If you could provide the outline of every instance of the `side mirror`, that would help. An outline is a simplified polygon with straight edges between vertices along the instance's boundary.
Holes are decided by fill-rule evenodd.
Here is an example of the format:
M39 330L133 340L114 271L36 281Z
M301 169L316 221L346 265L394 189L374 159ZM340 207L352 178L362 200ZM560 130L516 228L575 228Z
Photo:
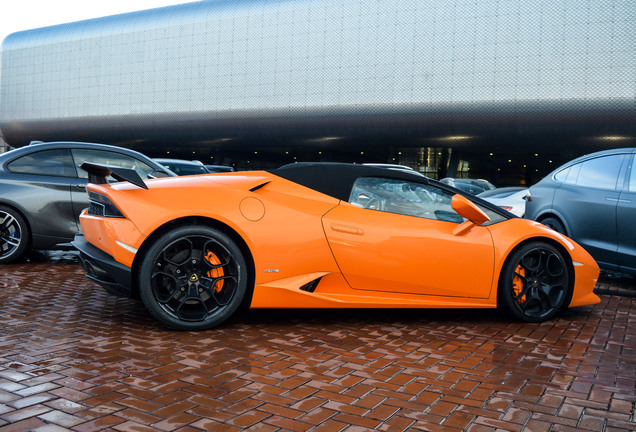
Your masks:
M475 204L462 195L457 194L452 197L451 206L459 215L467 220L455 228L453 232L454 235L461 235L469 229L476 225L480 225L490 220L489 216L485 213Z

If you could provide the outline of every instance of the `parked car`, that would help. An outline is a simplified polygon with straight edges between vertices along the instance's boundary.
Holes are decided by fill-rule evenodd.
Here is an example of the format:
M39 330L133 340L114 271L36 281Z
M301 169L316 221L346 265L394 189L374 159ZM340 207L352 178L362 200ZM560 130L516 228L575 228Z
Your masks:
M523 217L525 213L526 201L528 194L528 187L504 187L490 190L479 193L477 196L506 210L519 217Z
M230 166L220 165L205 165L205 166L208 170L210 173L223 172L233 172L234 168Z
M526 218L538 221L575 240L590 252L602 268L615 271L636 274L636 196L636 167L634 163L636 148L622 148L598 152L580 157L561 166L530 188L530 195L526 207Z
M68 142L54 142L52 143L39 143L15 149L0 155L0 264L13 262L30 249L49 249L64 244L69 244L79 227L78 214L90 204L85 189L88 174L77 167L86 161L134 169L142 178L175 175L151 159L133 150L100 144Z
M137 185L100 182L97 176L109 173L99 166L84 164L99 184L90 184L87 189L93 205L81 215L82 232L74 240L87 276L114 294L140 298L150 313L167 326L185 330L202 330L221 324L241 306L256 308L414 308L501 308L520 320L534 322L547 320L564 308L600 302L593 290L600 270L590 255L574 242L540 224L516 217L485 201L413 172L352 164L320 163L298 163L272 170L148 180Z
M492 190L496 188L493 184L483 179L477 179L455 178L447 177L440 180L443 183L463 191L476 195L485 191Z
M204 165L202 162L194 160L192 161L188 160L176 159L159 158L155 158L155 161L166 167L175 173L180 176L188 175L209 174L210 172Z

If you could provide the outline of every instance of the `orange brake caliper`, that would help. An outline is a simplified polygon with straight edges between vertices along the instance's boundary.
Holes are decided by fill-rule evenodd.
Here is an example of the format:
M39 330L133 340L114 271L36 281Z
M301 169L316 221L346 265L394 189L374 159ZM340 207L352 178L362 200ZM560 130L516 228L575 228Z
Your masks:
M205 258L210 264L215 265L219 265L222 263L219 259L215 254L210 251L208 251ZM218 278L224 275L223 269L220 267L210 270L207 274L207 276L213 278ZM217 293L221 291L223 287L224 281L220 280L216 282L213 288Z
M513 279L513 289L516 297L522 292L523 288L523 282L522 278L517 275L525 276L525 269L519 265L515 270L515 276ZM525 294L524 296L516 300L519 303L523 303L525 300Z

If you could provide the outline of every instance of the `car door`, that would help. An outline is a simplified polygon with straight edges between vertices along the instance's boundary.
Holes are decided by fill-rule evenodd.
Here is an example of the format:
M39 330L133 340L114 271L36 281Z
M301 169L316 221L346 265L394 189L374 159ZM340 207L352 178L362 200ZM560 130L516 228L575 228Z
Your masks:
M6 168L11 174L12 186L3 192L6 200L16 202L27 217L33 237L34 245L54 243L60 241L70 240L78 230L78 226L73 215L73 207L70 190L72 185L77 179L70 153L68 149L51 149L28 153L8 163Z
M620 198L621 192L617 185L621 169L626 158L626 154L612 154L583 161L570 172L577 173L576 178L569 174L565 183L555 191L553 205L565 219L569 236L584 246L596 260L605 263L616 262L617 245L618 241L617 224L617 204Z
M489 297L492 287L494 261L493 240L487 227L477 226L462 235L453 235L453 229L464 220L450 207L452 194L431 186L392 179L362 178L357 181L349 201L334 208L323 217L323 226L329 243L336 260L345 278L353 289L419 294L424 295L484 298Z
M630 155L629 162L630 167L627 173L628 180L617 204L617 221L618 243L618 262L620 267L632 271L636 270L636 167L634 167L634 156Z

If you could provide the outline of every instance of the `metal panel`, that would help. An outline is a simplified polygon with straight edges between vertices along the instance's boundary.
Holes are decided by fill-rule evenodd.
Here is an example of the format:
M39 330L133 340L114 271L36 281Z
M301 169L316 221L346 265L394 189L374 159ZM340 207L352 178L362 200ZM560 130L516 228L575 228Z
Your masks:
M426 139L465 129L479 133L509 133L546 127L554 132L556 118L575 119L592 134L623 133L633 138L636 109L636 3L628 0L406 0L384 1L354 0L236 0L198 2L11 34L3 43L0 96L0 126L8 143L17 146L42 137L98 139L131 143L160 131L189 142L225 137L238 137L251 129L262 135L272 134L286 138L307 137L306 122L320 124L312 133L318 136L364 133L369 124L388 137ZM324 123L321 119L335 119L335 123Z

